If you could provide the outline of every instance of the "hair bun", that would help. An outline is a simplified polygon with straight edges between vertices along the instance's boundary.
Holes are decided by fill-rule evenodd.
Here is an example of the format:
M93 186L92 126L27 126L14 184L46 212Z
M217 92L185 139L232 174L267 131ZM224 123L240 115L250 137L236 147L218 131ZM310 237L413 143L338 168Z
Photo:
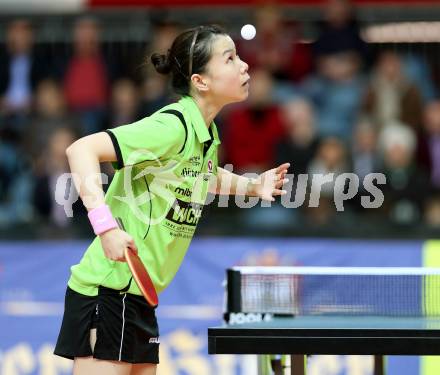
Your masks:
M163 54L154 53L151 57L151 61L155 68L158 73L163 74L169 74L171 70L171 66L169 62L169 60L167 56Z

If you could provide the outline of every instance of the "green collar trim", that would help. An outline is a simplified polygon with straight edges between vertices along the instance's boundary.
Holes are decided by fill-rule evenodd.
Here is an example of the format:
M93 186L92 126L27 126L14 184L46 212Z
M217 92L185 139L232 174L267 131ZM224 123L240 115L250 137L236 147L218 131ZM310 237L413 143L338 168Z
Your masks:
M211 136L207 126L206 125L202 115L199 108L194 100L191 96L184 96L178 101L188 112L190 116L191 124L195 131L200 144L211 140ZM211 126L213 137L213 142L216 144L220 144L218 133L214 121Z

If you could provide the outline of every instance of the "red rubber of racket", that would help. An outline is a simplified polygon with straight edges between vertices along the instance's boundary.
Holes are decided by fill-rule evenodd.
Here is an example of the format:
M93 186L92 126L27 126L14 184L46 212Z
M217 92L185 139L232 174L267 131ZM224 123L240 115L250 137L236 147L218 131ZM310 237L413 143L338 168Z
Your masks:
M134 279L147 302L150 306L155 307L158 305L158 297L156 291L149 275L144 265L139 257L132 249L127 247L125 250L125 257L131 271Z

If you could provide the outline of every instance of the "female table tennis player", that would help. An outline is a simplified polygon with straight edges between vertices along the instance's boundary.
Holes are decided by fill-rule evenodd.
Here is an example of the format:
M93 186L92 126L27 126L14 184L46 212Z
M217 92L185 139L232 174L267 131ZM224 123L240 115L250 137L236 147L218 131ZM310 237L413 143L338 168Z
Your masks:
M264 173L257 179L251 179L231 173L217 166L217 148L220 142L213 119L224 105L245 100L248 96L249 82L248 65L238 57L233 40L218 26L201 26L186 31L176 37L167 55L152 54L151 61L158 73L171 75L173 90L182 96L180 100L137 122L85 137L74 142L66 151L75 185L86 208L96 236L79 263L72 267L65 300L65 310L62 325L54 354L74 359L74 375L105 374L155 374L158 357L158 329L154 308L150 307L142 296L124 259L124 249L129 247L138 253L159 293L171 282L181 263L195 230L208 191L218 192L223 183L230 181L229 194L245 194L268 200L285 193L282 189L289 164L281 165ZM102 187L99 162L111 161L117 171L104 198ZM119 229L115 219L121 219L125 230Z

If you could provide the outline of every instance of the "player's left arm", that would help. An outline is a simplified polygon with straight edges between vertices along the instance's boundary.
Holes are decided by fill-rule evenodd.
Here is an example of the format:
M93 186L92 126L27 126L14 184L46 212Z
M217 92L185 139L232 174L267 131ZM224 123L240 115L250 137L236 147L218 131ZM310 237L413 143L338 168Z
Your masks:
M251 178L235 174L225 169L218 167L217 170L217 177L212 179L209 191L214 194L231 195L240 195L255 196L264 200L273 201L275 200L274 196L282 195L286 194L286 191L282 189L283 184L287 182L286 174L290 165L289 163L284 163L275 168L265 171L256 178Z

